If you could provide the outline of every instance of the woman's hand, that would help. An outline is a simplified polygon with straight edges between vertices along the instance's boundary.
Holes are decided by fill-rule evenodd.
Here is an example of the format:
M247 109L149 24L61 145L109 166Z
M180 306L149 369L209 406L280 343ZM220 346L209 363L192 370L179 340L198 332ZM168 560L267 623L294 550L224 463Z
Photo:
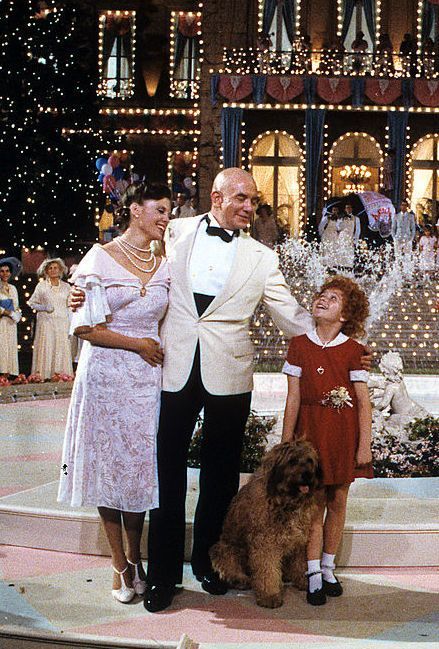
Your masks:
M71 290L68 300L68 307L74 312L84 304L85 300L85 292L78 287L74 286Z
M149 364L153 367L155 367L158 365L162 365L163 361L164 355L159 343L153 339L149 338L140 338L139 346L137 351L142 358Z
M357 466L362 466L368 464L372 462L372 455L370 447L364 448L364 449L359 447L356 453L356 462Z

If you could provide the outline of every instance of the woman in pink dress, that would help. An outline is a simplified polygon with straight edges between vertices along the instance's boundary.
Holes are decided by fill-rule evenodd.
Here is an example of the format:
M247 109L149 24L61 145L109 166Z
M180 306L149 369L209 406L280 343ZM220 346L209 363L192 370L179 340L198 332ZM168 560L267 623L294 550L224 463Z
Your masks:
M151 245L162 239L170 217L171 194L167 187L134 185L127 190L118 218L123 234L104 246L97 244L87 253L72 276L72 281L85 292L85 304L73 314L70 333L84 340L71 399L65 435L58 500L74 507L97 506L110 547L113 570L113 597L123 603L146 591L145 575L140 560L140 542L146 510L158 507L158 489L156 459L156 435L160 404L162 354L159 335L159 324L166 311L168 300L169 274L166 260ZM124 526L127 540L127 550L123 546L122 533Z
M367 297L357 284L347 277L335 276L325 282L313 303L312 311L316 324L315 331L292 339L283 371L288 375L288 393L284 417L282 441L303 437L309 440L318 451L323 475L323 487L317 494L318 507L312 526L307 550L308 566L308 586L307 601L313 605L326 604L326 596L336 597L342 594L342 588L334 574L334 561L343 531L349 487L356 477L373 477L371 462L371 409L367 385L368 373L362 370L361 357L364 353L364 347L347 336L364 336L364 323L369 311Z

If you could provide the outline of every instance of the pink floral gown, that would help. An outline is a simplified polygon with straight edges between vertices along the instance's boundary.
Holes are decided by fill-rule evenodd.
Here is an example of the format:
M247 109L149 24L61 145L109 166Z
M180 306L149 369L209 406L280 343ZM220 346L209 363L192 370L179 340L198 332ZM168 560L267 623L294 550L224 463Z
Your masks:
M68 415L62 457L58 501L68 503L72 506L94 506L111 508L131 512L142 512L158 506L158 487L156 457L156 437L159 413L161 384L161 367L152 367L135 352L95 346L85 341L81 352ZM82 325L92 326L106 322L109 329L132 337L149 337L159 341L158 328L167 308L169 283L168 263L164 260L148 284L143 287L140 280L116 262L100 245L96 244L83 258L71 280L86 293L85 305L72 316L71 331Z

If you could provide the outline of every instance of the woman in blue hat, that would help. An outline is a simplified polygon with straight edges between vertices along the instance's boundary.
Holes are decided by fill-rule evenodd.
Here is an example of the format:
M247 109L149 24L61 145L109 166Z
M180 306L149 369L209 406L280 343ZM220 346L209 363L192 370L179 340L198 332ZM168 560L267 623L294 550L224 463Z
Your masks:
M17 275L20 270L21 265L18 259L12 257L0 259L0 371L0 375L6 377L19 375L18 358L17 324L21 319L21 312L19 308L17 288L10 283L11 278Z

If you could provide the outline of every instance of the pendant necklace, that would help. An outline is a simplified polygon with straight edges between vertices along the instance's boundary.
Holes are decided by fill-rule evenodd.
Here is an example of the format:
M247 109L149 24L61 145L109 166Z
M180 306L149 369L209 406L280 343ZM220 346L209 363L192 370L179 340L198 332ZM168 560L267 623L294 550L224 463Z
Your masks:
M151 253L152 257L150 260L141 259L145 264L152 260L152 264L150 268L143 268L140 266L132 259L131 254L134 254L126 250L119 240L119 238L115 238L116 243L123 254L133 266L141 272L146 274L150 274L156 269L157 263L157 257ZM140 291L141 298L146 295L146 284L142 284ZM136 258L140 259L139 257Z
M321 366L319 366L316 371L317 371L318 374L321 375L325 372L325 369ZM330 341L326 341L328 342L322 343L321 349L324 350L328 345Z

